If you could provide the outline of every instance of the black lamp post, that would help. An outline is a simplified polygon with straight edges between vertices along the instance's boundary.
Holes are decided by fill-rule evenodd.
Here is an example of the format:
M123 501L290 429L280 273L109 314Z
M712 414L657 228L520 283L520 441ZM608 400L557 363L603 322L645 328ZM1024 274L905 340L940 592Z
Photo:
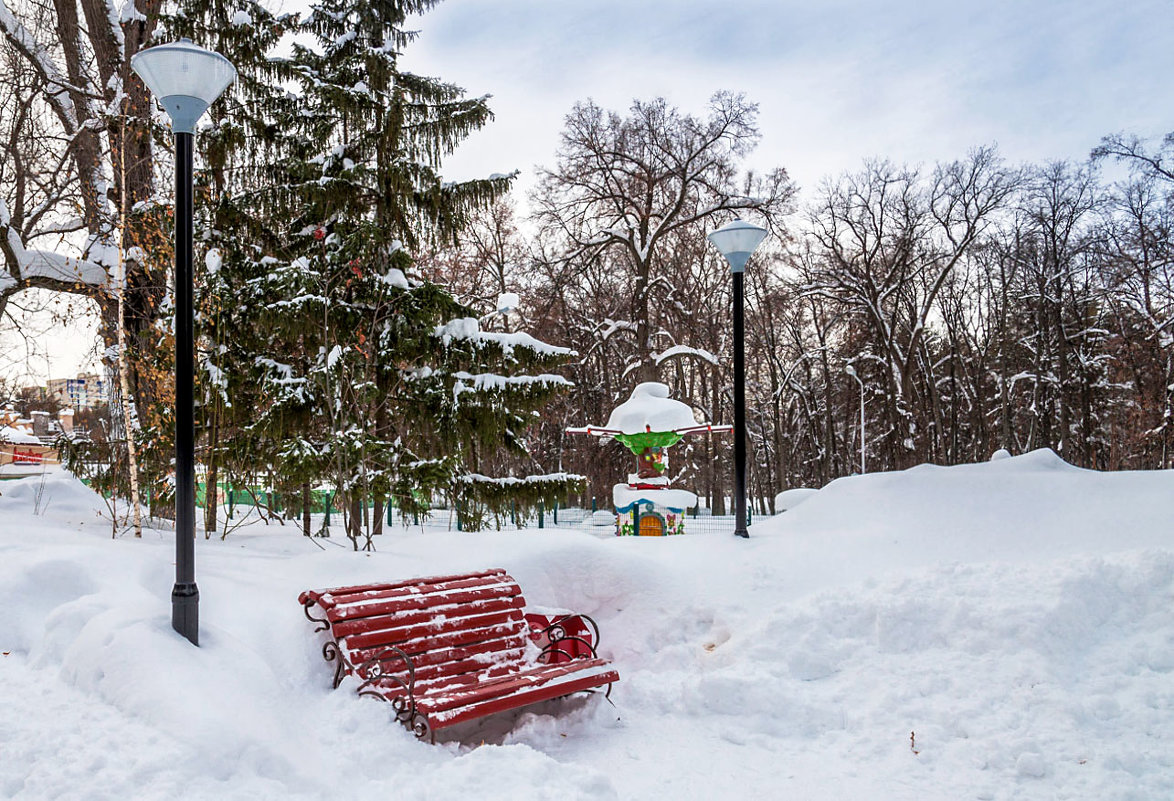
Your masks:
M132 56L132 67L171 117L175 141L175 331L176 353L175 401L176 529L176 580L172 594L172 628L198 646L198 612L199 594L195 579L194 346L193 274L192 265L193 213L192 202L194 127L206 110L236 78L236 70L225 57L197 46L185 38L178 42L149 48Z
M741 220L736 220L707 235L709 239L730 264L733 281L734 414L735 483L734 488L735 514L735 536L748 538L747 521L746 427L745 418L744 331L744 269L749 258L767 234L767 230Z

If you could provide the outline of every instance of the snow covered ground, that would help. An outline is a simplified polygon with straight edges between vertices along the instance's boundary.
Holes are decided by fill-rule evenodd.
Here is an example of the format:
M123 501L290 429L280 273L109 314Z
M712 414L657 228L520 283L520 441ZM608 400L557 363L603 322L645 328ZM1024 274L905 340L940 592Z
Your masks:
M399 799L1169 799L1174 791L1174 472L1104 474L1076 469L1043 451L990 463L841 479L778 518L756 521L748 542L721 535L624 539L556 529L493 533L399 530L382 536L378 554L354 554L332 543L323 550L290 528L254 526L197 546L203 646L195 650L169 628L174 545L168 531L112 540L100 501L67 475L0 482L0 727L0 798ZM531 603L587 611L602 625L602 649L622 673L609 705L598 698L556 702L466 731L460 741L427 746L393 723L387 706L329 687L330 671L295 598L302 589L486 567L504 566L518 579Z

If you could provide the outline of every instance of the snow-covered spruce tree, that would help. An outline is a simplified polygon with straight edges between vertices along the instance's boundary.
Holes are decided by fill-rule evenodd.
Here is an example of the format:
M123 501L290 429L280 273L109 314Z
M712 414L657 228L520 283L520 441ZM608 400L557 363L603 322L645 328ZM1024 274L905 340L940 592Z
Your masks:
M222 480L237 486L249 483L250 474L273 461L270 437L257 436L253 412L262 401L253 371L240 368L262 358L267 337L238 301L241 285L266 273L283 246L274 213L283 212L270 201L273 164L283 157L282 129L275 121L287 115L291 100L282 84L291 79L291 64L269 56L280 40L297 26L296 15L275 15L260 3L199 0L176 7L163 19L168 38L186 37L227 57L238 69L238 80L208 112L208 124L196 139L198 148L195 196L197 253L203 257L197 275L198 354L199 384L197 424L209 498ZM217 503L205 503L205 531L217 530Z
M352 234L314 229L318 252L274 269L246 287L242 302L270 332L271 342L286 343L294 359L267 359L261 379L267 402L256 410L255 430L272 436L275 472L287 487L310 476L332 482L341 492L348 535L357 547L370 547L371 535L379 532L387 498L406 512L422 512L437 494L456 503L464 525L476 528L487 511L502 512L515 503L524 508L561 497L577 477L561 475L492 478L478 472L482 464L499 464L502 451L524 458L528 452L522 433L542 406L570 383L551 372L572 354L524 335L487 332L441 286L410 276L411 259L403 249L390 249L381 255L367 251L366 240L375 235L368 224L355 223Z
M327 0L313 5L301 31L314 37L313 46L296 46L293 60L302 88L302 103L289 127L303 136L304 182L296 187L301 198L308 202L306 221L313 225L358 218L377 224L379 247L398 240L413 251L426 239L450 239L463 228L473 207L485 205L508 190L511 175L457 183L443 183L439 174L440 161L463 139L492 119L486 97L468 99L460 87L398 69L399 50L415 36L402 28L408 14L421 14L439 0L383 0L357 3L346 0Z
M439 493L461 504L466 513L557 498L575 477L553 476L493 480L475 473L481 458L498 447L524 455L523 430L546 400L569 382L549 372L571 354L524 336L481 333L475 317L440 286L411 275L412 261L405 248L456 237L472 209L489 203L509 188L509 175L451 185L440 181L439 162L460 141L491 118L485 98L466 99L460 88L399 70L398 51L412 36L401 28L408 14L426 11L434 2L329 3L314 5L300 30L313 39L297 46L290 63L299 86L295 101L277 122L284 135L282 163L273 169L275 207L287 210L283 258L237 288L236 305L265 332L267 355L252 358L261 391L250 430L270 444L271 466L279 485L327 480L340 490L348 535L356 547L370 547L389 497L405 511L421 511Z

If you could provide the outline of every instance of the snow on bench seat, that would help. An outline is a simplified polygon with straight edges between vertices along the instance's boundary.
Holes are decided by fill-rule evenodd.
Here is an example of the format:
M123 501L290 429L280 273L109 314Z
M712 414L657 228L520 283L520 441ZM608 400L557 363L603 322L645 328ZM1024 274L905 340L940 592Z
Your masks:
M503 569L303 592L299 597L307 617L329 636L322 653L327 661L336 661L335 688L349 675L359 679L358 693L391 701L398 719L422 737L432 737L438 729L545 700L610 686L620 677L594 650L599 630L587 616L547 611L527 616L520 587Z

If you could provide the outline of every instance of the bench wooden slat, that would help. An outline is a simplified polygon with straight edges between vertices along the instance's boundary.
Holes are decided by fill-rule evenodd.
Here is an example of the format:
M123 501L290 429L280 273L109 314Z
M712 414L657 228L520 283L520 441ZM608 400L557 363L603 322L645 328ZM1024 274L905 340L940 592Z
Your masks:
M480 675L472 674L445 678L431 682L422 689L418 681L415 689L417 708L435 720L449 720L453 715L452 710L516 695L523 690L548 686L560 688L569 681L588 681L591 687L610 682L599 678L615 675L614 681L619 679L605 660L595 659L569 664L533 667L525 670L498 668L487 671ZM396 696L407 694L400 685L390 685L386 689L387 695ZM551 697L574 691L562 690Z
M475 600L468 603L446 603L431 607L401 609L369 617L352 617L330 621L332 631L340 638L367 631L388 630L414 624L424 623L437 617L465 618L481 614L519 610L524 610L524 600L521 596L497 597Z
M379 614L380 607L386 604L388 613L392 613L401 608L418 608L442 602L444 598L453 597L455 603L463 597L470 600L515 596L522 596L517 585L502 582L498 579L480 579L476 583L460 586L449 584L425 588L420 591L397 590L387 593L380 593L342 603L336 603L328 609L328 613L339 619Z
M510 694L495 696L438 712L430 710L426 699L418 707L424 710L434 731L488 715L610 684L620 679L615 670L605 669L589 671L577 671L540 683L519 683Z
M413 653L402 648L412 659L412 665L418 670L428 667L438 667L470 659L483 658L485 666L492 664L486 656L491 654L511 652L515 649L527 647L525 635L509 634L504 637L476 639L463 644L438 646L429 642L419 642L413 645L421 649ZM355 666L362 665L366 660L374 659L388 647L379 646L355 652Z
M455 686L449 689L444 685L434 686L417 704L434 714L453 708L510 694L521 688L539 685L568 674L596 668L607 668L607 663L603 660L594 659L564 664L539 666L471 686Z
M476 641L467 637L483 631L482 640L513 633L522 634L526 632L524 617L518 609L475 615L456 619L440 617L434 623L423 623L396 628L365 632L344 638L349 649L360 650L367 649L378 645L396 645L410 654L448 645ZM453 635L458 636L456 640L448 639Z
M519 658L509 662L494 663L488 665L483 663L457 673L445 672L429 676L422 680L418 672L413 691L419 697L424 697L438 690L453 691L458 689L474 687L483 682L514 675L531 666Z
M394 625L405 625L426 620L439 615L454 617L467 617L479 613L524 608L526 600L520 595L507 596L482 590L437 596L435 601L428 599L413 599L382 602L358 609L350 607L341 610L336 609L326 613L336 636L347 636L386 621L385 629L394 621Z
M441 668L451 664L472 660L488 665L512 659L516 651L526 651L528 644L525 635L511 634L503 637L471 643L460 646L420 651L412 655L413 662L418 669L435 666Z
M502 657L492 662L486 662L473 659L448 662L442 665L428 666L415 670L416 687L428 692L431 688L451 679L460 679L467 676L473 682L508 672L515 672L528 666L524 658L524 648L506 652L498 652Z
M331 606L343 605L379 597L392 597L484 585L491 585L506 582L514 584L502 569L462 575L432 577L420 580L408 580L394 583L371 585L356 585L325 590L311 591L303 594L319 602L323 600Z

